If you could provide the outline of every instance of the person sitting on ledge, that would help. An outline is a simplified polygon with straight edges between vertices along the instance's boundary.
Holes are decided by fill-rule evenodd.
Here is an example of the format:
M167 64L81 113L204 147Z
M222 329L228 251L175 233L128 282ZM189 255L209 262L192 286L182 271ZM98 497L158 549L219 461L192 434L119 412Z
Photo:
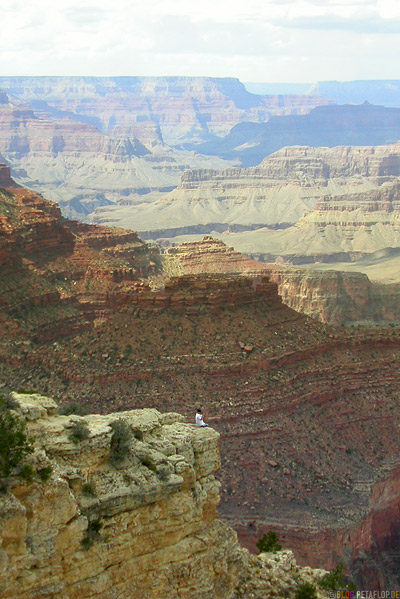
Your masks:
M206 427L209 425L205 423L204 423L203 419L202 410L199 408L198 407L195 418L195 422L196 426L201 427Z

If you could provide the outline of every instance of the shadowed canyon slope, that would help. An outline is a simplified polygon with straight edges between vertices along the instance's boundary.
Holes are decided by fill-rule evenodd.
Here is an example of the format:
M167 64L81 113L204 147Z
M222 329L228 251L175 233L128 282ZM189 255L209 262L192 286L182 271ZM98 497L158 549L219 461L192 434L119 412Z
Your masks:
M173 257L179 268L175 270L181 274L222 273L239 274L267 274L278 286L278 291L286 305L324 323L335 325L364 323L365 324L392 324L400 322L400 284L381 284L371 282L366 275L359 272L348 273L331 270L322 271L305 267L301 269L285 265L267 264L251 260L220 241L206 235L202 241L184 243L177 247L169 248L167 256Z
M278 529L286 546L293 546L301 562L330 568L343 559L359 584L378 589L400 585L398 557L395 551L398 539L398 485L400 361L400 337L397 327L372 330L335 330L298 313L281 303L276 284L261 274L250 275L251 261L236 256L225 258L242 276L224 273L182 274L183 262L190 273L190 259L174 254L161 255L138 239L135 233L85 225L63 219L55 206L27 190L9 188L2 192L1 303L2 330L0 375L4 385L56 395L63 403L76 400L100 412L149 407L163 411L180 411L191 423L196 406L202 405L207 419L221 434L222 462L222 515L236 527L249 548L267 529ZM9 174L4 168L2 177L6 183Z

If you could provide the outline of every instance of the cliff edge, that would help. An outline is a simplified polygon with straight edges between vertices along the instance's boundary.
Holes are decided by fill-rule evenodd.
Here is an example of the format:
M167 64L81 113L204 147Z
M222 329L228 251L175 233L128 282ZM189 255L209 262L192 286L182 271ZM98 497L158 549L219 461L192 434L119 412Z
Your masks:
M100 598L149 599L184 597L188 599L239 599L275 597L282 593L290 597L299 583L318 581L325 572L297 566L290 551L252 556L239 546L235 532L217 518L216 508L219 501L219 484L214 477L215 470L219 468L218 433L211 429L200 429L183 422L183 417L175 413L162 414L153 408L105 415L63 416L57 414L57 404L47 396L12 393L15 413L26 422L27 435L33 439L35 449L29 460L33 473L47 473L29 484L19 476L11 476L7 492L0 495L0 599L17 599L55 598L72 599ZM115 451L116 421L125 422L130 431L129 448L123 453ZM77 436L77 429L87 431Z

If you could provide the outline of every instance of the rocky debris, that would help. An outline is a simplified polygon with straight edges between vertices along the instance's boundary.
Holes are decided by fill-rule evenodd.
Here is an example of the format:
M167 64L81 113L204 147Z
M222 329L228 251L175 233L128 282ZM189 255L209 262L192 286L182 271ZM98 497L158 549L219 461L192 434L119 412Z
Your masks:
M50 478L29 484L11 476L8 491L0 495L0 535L2 550L0 568L0 597L6 599L30 599L37 597L76 599L94 598L111 599L116 594L134 599L162 599L166 597L194 599L229 599L250 598L256 590L261 598L274 597L277 590L286 589L289 593L303 580L317 581L324 572L298 568L290 552L284 552L278 556L265 554L255 557L240 548L235 532L217 519L216 507L219 500L219 485L213 475L219 465L218 434L210 428L205 430L183 423L180 415L150 409L81 417L56 415L56 402L44 396L13 393L13 398L34 442L35 451L30 460L34 467L46 465ZM126 422L133 432L125 455L118 464L110 462L112 424L117 419ZM73 422L85 422L89 434L77 444L72 442L69 432Z

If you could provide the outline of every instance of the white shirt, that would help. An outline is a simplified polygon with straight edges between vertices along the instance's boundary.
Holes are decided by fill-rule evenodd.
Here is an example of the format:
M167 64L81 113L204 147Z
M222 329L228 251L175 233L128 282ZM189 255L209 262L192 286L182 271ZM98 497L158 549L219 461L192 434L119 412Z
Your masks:
M201 413L196 413L195 420L196 426L205 426L205 424L203 420L203 417Z

